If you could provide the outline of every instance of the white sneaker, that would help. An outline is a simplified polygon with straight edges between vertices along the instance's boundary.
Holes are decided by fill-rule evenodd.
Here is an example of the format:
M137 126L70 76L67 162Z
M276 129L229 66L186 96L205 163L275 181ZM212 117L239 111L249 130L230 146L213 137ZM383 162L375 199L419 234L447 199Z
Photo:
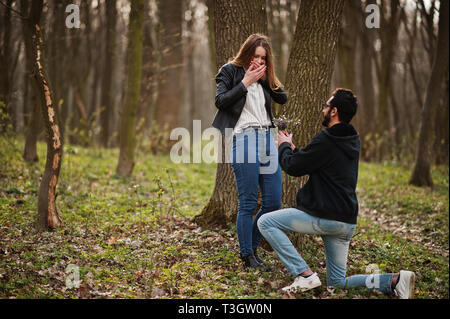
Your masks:
M398 282L394 289L394 293L401 299L414 299L415 273L411 271L401 270L399 274L400 277Z
M283 288L282 289L283 292L292 292L301 291L301 292L309 290L317 287L321 285L321 282L317 274L318 273L313 273L312 275L306 278L302 276L297 276L292 284Z

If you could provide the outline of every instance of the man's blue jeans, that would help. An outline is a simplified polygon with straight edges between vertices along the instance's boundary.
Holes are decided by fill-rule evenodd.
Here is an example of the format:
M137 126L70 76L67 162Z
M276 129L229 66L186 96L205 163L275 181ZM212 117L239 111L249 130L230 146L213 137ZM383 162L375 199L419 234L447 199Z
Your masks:
M288 208L275 211L264 215L258 221L258 226L262 234L272 247L287 268L291 275L295 277L307 270L311 269L299 254L288 238L284 231L291 231L299 233L308 234L321 235L325 246L327 286L338 286L347 288L361 286L371 289L376 289L385 293L393 293L391 285L393 274L383 274L357 275L346 277L346 267L350 240L355 230L356 225L330 220L315 217L295 208Z
M233 137L232 151L231 156L238 194L238 210L236 226L239 243L242 257L252 254L259 245L262 237L257 225L257 220L264 214L279 209L281 204L282 184L281 173L281 169L278 162L278 152L274 140L274 136L271 131L267 131L263 129L255 129L249 128L240 133L236 133ZM261 192L262 202L261 207L253 220L252 218L257 205L258 195L258 185Z

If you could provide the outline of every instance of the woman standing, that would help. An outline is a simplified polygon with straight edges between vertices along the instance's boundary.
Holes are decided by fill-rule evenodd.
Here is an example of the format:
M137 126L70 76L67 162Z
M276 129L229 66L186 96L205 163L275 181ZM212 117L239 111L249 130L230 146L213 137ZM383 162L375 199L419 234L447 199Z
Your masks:
M278 154L273 134L270 129L274 128L271 104L271 99L280 104L287 103L287 96L282 85L275 74L272 53L268 37L260 34L251 34L241 47L236 57L230 62L221 67L216 77L217 90L215 100L215 104L218 109L212 125L225 134L226 129L232 130L233 137L231 157L231 161L235 176L238 195L238 210L236 226L240 248L240 255L246 268L263 269L268 270L256 252L261 240L261 234L257 226L257 220L262 214L279 209L281 202L282 185L281 170L278 164ZM261 191L262 203L261 208L253 220L252 217L257 205L258 193L258 185Z

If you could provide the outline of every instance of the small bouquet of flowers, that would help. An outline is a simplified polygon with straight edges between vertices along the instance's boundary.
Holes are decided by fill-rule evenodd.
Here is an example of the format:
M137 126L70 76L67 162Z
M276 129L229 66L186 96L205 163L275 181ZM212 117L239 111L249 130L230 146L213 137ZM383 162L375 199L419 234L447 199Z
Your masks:
M289 119L287 118L283 115L281 115L281 116L275 119L274 123L280 131L286 131L290 134L292 133L293 127L300 124L300 120Z

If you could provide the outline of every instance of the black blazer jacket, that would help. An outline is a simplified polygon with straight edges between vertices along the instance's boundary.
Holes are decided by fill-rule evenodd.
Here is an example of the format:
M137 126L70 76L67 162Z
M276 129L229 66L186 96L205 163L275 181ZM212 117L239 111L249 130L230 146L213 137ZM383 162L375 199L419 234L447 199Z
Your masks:
M223 65L216 76L216 89L215 104L218 109L213 121L212 126L220 130L222 134L225 134L225 128L234 128L239 118L244 107L248 90L241 81L244 77L245 73L244 68L235 66L231 63ZM271 108L271 97L277 104L285 104L287 101L287 95L283 88L280 88L276 90L271 89L267 80L264 81L260 80L258 82L262 85L265 98L265 107L272 123L271 127L274 127L273 120L273 116Z

